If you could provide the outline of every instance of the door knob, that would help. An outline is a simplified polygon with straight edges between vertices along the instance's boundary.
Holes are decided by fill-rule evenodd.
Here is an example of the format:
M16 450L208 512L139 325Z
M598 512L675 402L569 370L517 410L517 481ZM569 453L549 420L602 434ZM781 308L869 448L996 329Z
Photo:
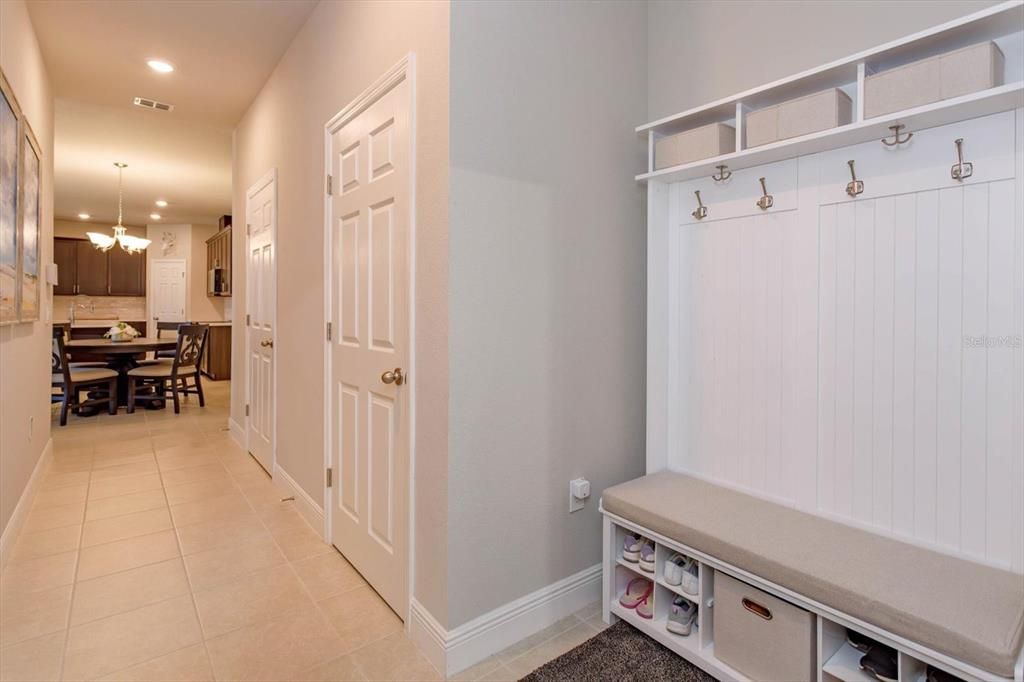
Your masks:
M272 348L274 344L273 345L273 340L264 340L259 343L263 347L268 347Z
M382 383L391 384L393 383L399 386L403 385L407 379L401 368L396 368L393 370L385 371L381 376Z

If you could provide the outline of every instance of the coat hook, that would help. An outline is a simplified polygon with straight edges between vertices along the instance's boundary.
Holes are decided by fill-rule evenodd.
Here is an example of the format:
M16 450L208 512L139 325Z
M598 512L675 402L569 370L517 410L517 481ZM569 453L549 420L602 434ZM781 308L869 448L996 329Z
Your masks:
M889 141L886 137L881 140L884 145L891 147L903 144L907 142L913 137L914 133L908 132L905 136L901 138L900 135L901 130L906 127L902 124L889 126L889 128L892 132L893 141Z
M731 177L732 173L731 171L727 171L727 165L722 164L715 167L718 169L718 174L710 177L716 182L721 182L726 180Z
M963 157L963 138L958 138L955 142L957 152L958 162L951 167L951 177L956 180L961 182L965 179L972 176L973 172L973 164L970 162L964 162Z
M708 216L708 210L702 203L699 190L694 192L696 196L698 204L698 208L690 214L697 220L700 220Z
M759 179L762 189L763 196L757 201L756 205L763 210L773 207L773 197L767 193L765 181L765 176Z
M864 185L863 181L857 179L854 166L855 162L854 160L849 160L848 165L851 173L852 181L846 185L846 192L850 197L855 197L864 192Z

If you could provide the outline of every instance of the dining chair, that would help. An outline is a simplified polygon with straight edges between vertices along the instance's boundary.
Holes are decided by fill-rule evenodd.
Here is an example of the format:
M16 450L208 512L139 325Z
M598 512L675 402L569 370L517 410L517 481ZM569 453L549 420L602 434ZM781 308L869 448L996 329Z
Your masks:
M198 395L201 408L206 406L201 381L201 360L206 347L209 326L177 323L177 342L173 357L169 363L165 361L140 365L128 371L129 390L127 412L133 414L136 401L166 401L169 395L173 401L175 414L180 414L180 396L193 394ZM153 389L152 393L139 394L137 388L148 386ZM194 383L190 386L188 382L190 377Z
M72 409L77 411L79 408L107 403L109 415L117 414L117 385L118 373L114 370L105 367L87 366L75 366L69 360L65 345L64 328L55 324L52 335L51 372L51 388L61 388L61 395L51 394L51 402L61 402L60 425L66 426L68 411ZM80 400L79 391L90 387L105 388L105 396Z
M179 327L184 324L192 324L191 322L183 321L176 321L172 322L164 321L157 321L155 338L163 338L165 335L161 332L170 331L176 335ZM153 360L173 359L175 355L175 349L155 350Z

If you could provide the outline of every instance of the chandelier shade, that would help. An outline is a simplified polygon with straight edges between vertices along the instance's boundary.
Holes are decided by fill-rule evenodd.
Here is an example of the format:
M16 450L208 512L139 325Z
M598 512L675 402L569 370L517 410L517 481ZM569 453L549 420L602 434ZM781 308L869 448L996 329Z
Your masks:
M133 236L127 234L127 228L122 225L123 213L123 170L128 165L119 161L113 164L118 168L119 176L118 205L118 224L112 227L113 235L96 232L86 232L87 236L95 248L102 251L108 251L117 243L123 251L130 253L138 253L144 251L150 244L152 240Z

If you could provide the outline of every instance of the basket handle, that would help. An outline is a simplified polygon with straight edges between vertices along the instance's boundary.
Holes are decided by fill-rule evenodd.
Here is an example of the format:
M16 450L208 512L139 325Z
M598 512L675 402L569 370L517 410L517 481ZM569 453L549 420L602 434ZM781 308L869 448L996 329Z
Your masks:
M745 609L765 620L772 620L773 616L771 610L764 606L747 598L742 598L742 604Z

